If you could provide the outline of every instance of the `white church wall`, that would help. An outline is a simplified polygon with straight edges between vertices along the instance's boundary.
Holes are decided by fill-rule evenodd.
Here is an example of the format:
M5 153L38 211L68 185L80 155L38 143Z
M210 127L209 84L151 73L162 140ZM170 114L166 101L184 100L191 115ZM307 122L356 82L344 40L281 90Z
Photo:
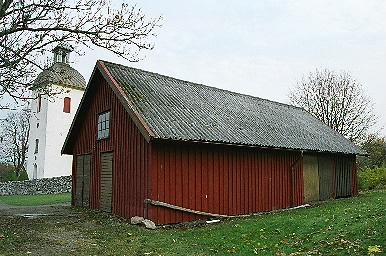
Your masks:
M29 179L40 178L44 178L44 163L45 157L44 150L46 143L47 112L48 106L48 100L43 95L41 98L40 111L38 111L38 95L35 93L33 93L33 98L34 98L31 102L31 114L30 123L29 146L27 156L27 172ZM39 152L35 153L36 145L36 139L39 139L38 151ZM36 171L34 170L36 165Z
M45 155L46 155L44 165L44 178L66 176L71 174L72 166L72 156L66 155L61 155L61 150L75 114L80 103L84 91L75 89L64 88L64 92L55 96L49 104L47 116L46 142ZM64 98L67 97L71 98L70 113L66 113L63 111L64 105Z
M61 91L61 93L49 98L43 95L41 102L41 110L37 113L38 99L31 101L31 107L32 113L30 121L30 133L29 140L30 144L28 152L27 168L27 172L30 179L39 178L47 178L63 176L67 176L71 174L72 162L72 156L65 155L61 156L61 149L81 100L84 91L76 89L66 88L54 85L51 87L56 91ZM71 98L70 113L63 112L65 96ZM39 144L38 153L35 153L35 140L39 138ZM37 175L34 176L35 164L37 167ZM39 122L39 127L36 126Z
M64 176L70 175L72 170L72 156L67 155L61 156L61 150L70 127L84 92L83 90L74 88L85 88L85 81L83 76L69 65L69 55L73 47L63 44L59 44L53 49L54 57L54 62L50 67L40 73L34 83L43 83L47 86L50 86L50 91L54 93L54 97L42 96L40 103L40 111L38 110L39 100L36 90L32 92L35 97L31 103L31 111L29 145L27 163L27 172L30 179L37 179ZM70 112L64 109L66 97L70 98ZM36 140L39 140L38 150L36 150ZM50 80L52 84L46 84ZM66 85L61 87L57 84Z

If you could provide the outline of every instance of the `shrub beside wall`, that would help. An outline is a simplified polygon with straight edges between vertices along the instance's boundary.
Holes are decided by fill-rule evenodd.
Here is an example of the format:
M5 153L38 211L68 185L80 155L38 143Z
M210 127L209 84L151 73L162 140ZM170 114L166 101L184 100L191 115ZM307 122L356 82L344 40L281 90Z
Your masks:
M361 171L358 173L359 183L359 188L362 190L366 190L377 189L386 188L386 166L372 169L368 169Z
M62 193L71 192L71 176L63 176L61 177L47 178L35 180L16 181L4 182L0 182L0 196L9 195L25 195L48 194L55 194Z
M26 172L24 171L21 172L19 177L17 177L13 166L9 164L0 163L0 182L16 181L17 180L21 181L24 180L28 180L28 176Z

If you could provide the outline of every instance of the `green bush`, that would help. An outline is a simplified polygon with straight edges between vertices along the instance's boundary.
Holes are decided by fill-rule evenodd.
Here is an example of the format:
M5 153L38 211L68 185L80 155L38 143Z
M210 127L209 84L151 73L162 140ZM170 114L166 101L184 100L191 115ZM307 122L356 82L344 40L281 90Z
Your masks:
M371 169L367 169L358 173L359 184L359 188L362 190L368 190L382 188L386 188L386 166L383 166L383 167Z
M26 172L24 171L21 172L19 178L16 177L16 174L13 167L10 165L4 164L0 164L0 182L14 181L18 180L20 181L29 179L28 178L28 176Z
M26 171L22 171L20 174L19 178L18 179L19 181L28 180L28 178L29 180L28 175Z
M12 174L14 174L12 166L7 164L0 164L0 182L5 182L11 180L12 180Z

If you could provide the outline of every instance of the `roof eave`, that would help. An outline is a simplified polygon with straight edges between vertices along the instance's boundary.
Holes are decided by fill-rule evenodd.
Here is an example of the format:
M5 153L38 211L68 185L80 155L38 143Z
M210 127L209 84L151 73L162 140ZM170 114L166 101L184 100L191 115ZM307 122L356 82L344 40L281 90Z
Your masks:
M218 145L231 146L240 147L259 148L264 149L279 150L296 151L300 151L312 153L318 153L339 154L343 154L361 156L368 156L367 152L366 154L358 152L348 152L336 151L318 150L314 149L294 148L282 147L268 146L253 144L245 144L235 143L220 141L198 140L175 139L171 138L152 138L153 141L158 142L156 141L163 142L177 142L196 143L207 144Z

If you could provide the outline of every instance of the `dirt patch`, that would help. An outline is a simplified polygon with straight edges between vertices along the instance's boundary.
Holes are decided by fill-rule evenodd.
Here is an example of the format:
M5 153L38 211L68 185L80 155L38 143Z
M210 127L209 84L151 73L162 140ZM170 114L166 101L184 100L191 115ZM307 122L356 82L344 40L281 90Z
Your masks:
M54 216L52 215L61 216L66 216L72 213L70 204L56 204L52 205L30 206L14 206L2 204L0 204L0 216L29 216L27 215L34 216L50 216L48 215Z
M4 205L0 207L0 217L2 221L0 224L0 255L20 255L24 254L33 255L76 255L77 248L86 244L94 244L94 242L82 234L83 229L83 225L91 224L84 220L84 214L77 209L72 208L69 204L60 204L50 205L21 207Z

